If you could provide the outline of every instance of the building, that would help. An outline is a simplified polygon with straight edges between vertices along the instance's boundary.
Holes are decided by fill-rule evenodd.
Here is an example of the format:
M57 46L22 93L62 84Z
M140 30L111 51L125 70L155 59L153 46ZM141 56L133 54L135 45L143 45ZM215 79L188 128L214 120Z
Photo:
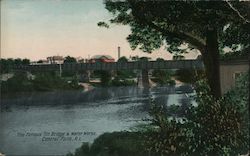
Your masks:
M235 86L235 82L236 82L238 76L239 76L243 73L245 73L249 71L249 60L231 60L229 61L221 61L220 64L220 74L221 88L221 92L224 93L225 93Z
M96 55L92 57L89 61L90 63L101 62L107 62L105 63L110 62L115 62L115 59L108 55Z
M59 55L55 56L47 57L47 59L50 65L51 64L63 64L64 62L64 57L62 56L57 56Z

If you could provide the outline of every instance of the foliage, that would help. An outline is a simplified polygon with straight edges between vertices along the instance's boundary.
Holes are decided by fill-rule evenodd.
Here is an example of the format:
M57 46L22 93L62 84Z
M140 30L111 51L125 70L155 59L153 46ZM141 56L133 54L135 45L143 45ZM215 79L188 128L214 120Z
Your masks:
M8 58L10 59L5 59L1 58L0 61L1 73L6 73L11 72L11 70L13 66L28 65L30 64L30 60L28 59L22 59L18 58L16 59Z
M152 119L152 125L156 127L156 129L150 133L147 133L146 138L146 149L151 153L158 155L226 155L237 155L246 153L249 148L249 107L248 103L249 97L249 91L248 87L249 85L248 76L244 75L238 82L235 88L222 98L216 99L210 95L210 91L209 87L205 81L199 81L196 85L196 91L197 93L196 100L199 106L195 107L191 106L186 112L186 115L183 119L184 123L174 118L170 119L171 115L164 106L152 104L152 108L150 112Z
M150 155L177 155L181 155L183 151L186 151L186 147L187 147L185 143L186 138L185 137L185 132L183 128L182 124L175 120L169 120L168 117L169 117L166 110L168 110L162 105L157 105L153 103L152 104L150 114L152 118L152 123L151 123L155 128L155 130L147 133L145 135L146 141L144 146Z
M156 61L166 61L162 58L157 58Z
M152 74L152 76L155 78L151 79L155 82L161 84L159 85L168 84L173 85L176 83L174 82L176 81L172 80L171 79L172 74L174 73L168 70L154 70Z
M136 77L136 73L134 71L130 70L118 70L117 73L117 77L120 79L131 78L135 78Z
M9 93L13 92L28 91L33 91L34 89L34 87L32 83L27 77L26 73L16 73L14 76L6 81L2 81L1 84L1 93Z
M118 61L119 62L128 62L128 59L124 56L123 56L119 58Z
M220 57L221 60L244 60L248 58L249 56L249 51L245 50L246 51L242 51L230 52L221 54Z
M140 57L139 60L140 61L145 62L143 61L148 61L152 58L148 57Z
M236 84L235 88L228 92L225 96L227 100L236 105L237 109L238 110L239 110L243 122L241 128L246 140L247 141L241 144L245 146L243 146L241 147L248 146L248 149L245 150L249 150L249 146L250 142L249 143L250 138L249 133L250 122L249 115L249 72L247 73L245 73L236 80Z
M196 143L191 147L192 154L196 154L201 153L201 155L236 155L240 153L249 148L249 145L247 139L248 134L244 133L243 126L246 121L242 116L239 109L237 105L234 101L230 101L227 97L223 97L217 100L209 94L210 92L209 88L203 80L197 86L196 90L197 92L197 96L196 100L198 104L198 107L193 109L188 117L189 123L193 128L189 130L193 137L190 137L190 143Z
M74 57L68 56L66 57L65 58L64 63L77 63L77 61Z
M175 74L175 78L180 81L185 83L189 83L193 84L197 82L199 80L205 77L205 72L202 70L186 69L180 69L176 71Z
M105 133L100 136L96 139L92 145L85 143L79 148L76 150L74 154L71 153L66 156L129 156L145 156L145 151L142 146L143 142L143 137L141 133L139 132L114 132L112 133Z
M79 86L77 81L75 77L71 83L66 82L66 81L56 74L48 73L39 73L41 74L37 74L34 80L32 81L34 85L35 90L40 91L45 91L65 89L80 89L80 86Z
M176 55L178 54L174 55L172 59L175 60L184 60L186 58L182 55Z
M37 63L43 63L43 60L38 60Z
M94 73L95 78L96 77L100 77L101 81L101 85L104 86L109 86L111 84L111 80L112 76L110 72L109 71L101 70L95 70Z
M78 85L78 82L75 77L71 83L69 83L57 75L53 73L38 73L36 74L34 79L28 79L27 74L28 73L15 73L14 76L6 81L2 81L1 84L1 92L4 93L22 92L35 91L48 91L64 89L78 89L83 88Z
M202 44L204 45L204 40L206 37L206 31L210 29L217 29L220 35L219 41L222 43L219 45L223 47L228 46L234 46L237 44L241 44L247 46L250 44L245 41L249 39L249 34L247 34L247 27L249 23L239 17L237 13L231 8L227 2L219 1L220 2L211 1L213 2L195 1L152 1L148 0L142 1L132 1L128 0L122 1L116 1L106 0L105 2L107 10L112 13L114 18L109 21L111 23L129 25L131 28L131 33L127 38L131 45L132 49L135 49L138 45L143 51L148 52L160 47L164 44L168 45L167 49L171 52L181 53L187 51L179 46L187 43L189 49L197 48L200 49ZM248 17L247 12L249 8L248 2L239 2L230 2L239 12ZM241 37L237 35L241 33Z

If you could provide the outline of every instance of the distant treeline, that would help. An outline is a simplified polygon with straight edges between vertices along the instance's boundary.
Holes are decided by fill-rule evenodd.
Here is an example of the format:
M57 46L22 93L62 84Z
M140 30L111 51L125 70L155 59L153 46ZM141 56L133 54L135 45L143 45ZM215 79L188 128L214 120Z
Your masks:
M82 89L83 89L83 87L79 85L77 80L78 79L74 78L70 81L68 81L62 78L58 75L54 73L36 73L38 74L32 76L28 76L27 73L16 73L10 78L6 81L2 81L1 84L1 93L8 94L18 92L23 92L42 91L46 91L63 90Z
M21 58L14 59L10 58L6 59L2 59L1 57L0 62L0 70L1 68L0 72L2 73L6 73L10 72L11 68L14 66L24 65L28 65L30 64L30 60L28 59L19 59Z

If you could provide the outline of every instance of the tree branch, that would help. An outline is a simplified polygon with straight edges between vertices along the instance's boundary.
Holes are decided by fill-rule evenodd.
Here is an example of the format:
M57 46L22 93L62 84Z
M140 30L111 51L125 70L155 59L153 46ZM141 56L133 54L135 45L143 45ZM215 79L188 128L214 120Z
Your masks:
M250 21L243 16L241 14L238 10L234 7L233 6L228 0L226 0L226 2L232 10L236 12L239 17L243 20L244 20L245 23L250 23Z
M158 26L152 22L147 20L144 17L144 20L140 22L143 23L156 30L162 33L163 35L168 36L175 38L181 39L182 40L194 46L199 50L200 50L202 53L205 47L205 42L203 41L201 41L190 34L190 33L178 31L179 32L175 31L170 31L166 29L164 29L159 26Z
M170 30L165 29L157 25L152 21L150 21L146 18L144 12L142 11L139 15L136 9L140 9L138 8L137 8L132 0L128 0L131 5L132 13L134 15L135 19L139 21L139 23L152 28L162 33L163 35L168 36L175 38L177 38L182 40L190 44L198 49L202 54L205 48L205 41L201 39L197 39L197 37L196 37L190 33L186 32Z

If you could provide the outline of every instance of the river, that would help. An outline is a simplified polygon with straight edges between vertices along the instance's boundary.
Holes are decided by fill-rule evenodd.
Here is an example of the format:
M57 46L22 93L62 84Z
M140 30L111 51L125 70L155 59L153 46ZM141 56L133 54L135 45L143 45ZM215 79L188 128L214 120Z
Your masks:
M117 131L130 130L140 124L145 123L144 119L149 118L148 111L150 107L150 101L149 97L152 97L157 104L176 105L185 105L186 103L193 102L188 95L194 93L190 85L183 85L181 86L172 86L156 87L149 89L144 89L136 87L121 87L95 88L87 92L79 91L64 91L37 93L24 93L1 98L0 131L0 152L10 155L64 155L70 152L81 146L82 142L93 142L95 138L104 133Z

